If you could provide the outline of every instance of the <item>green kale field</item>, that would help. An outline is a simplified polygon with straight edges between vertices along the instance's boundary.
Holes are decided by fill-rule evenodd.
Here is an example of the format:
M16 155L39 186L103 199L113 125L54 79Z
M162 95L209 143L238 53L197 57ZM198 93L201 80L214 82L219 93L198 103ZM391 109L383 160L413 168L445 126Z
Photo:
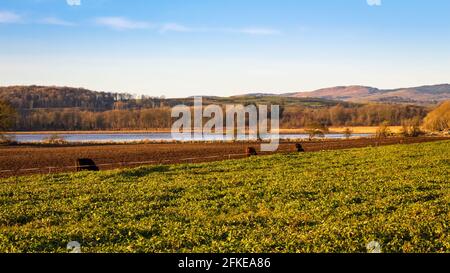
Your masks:
M143 167L136 169L87 173L57 174L4 179L0 180L0 252L67 252L67 243L78 240L83 252L279 252L366 252L366 245L373 240L379 242L383 252L450 252L450 141L431 143L309 153L277 155L214 163Z

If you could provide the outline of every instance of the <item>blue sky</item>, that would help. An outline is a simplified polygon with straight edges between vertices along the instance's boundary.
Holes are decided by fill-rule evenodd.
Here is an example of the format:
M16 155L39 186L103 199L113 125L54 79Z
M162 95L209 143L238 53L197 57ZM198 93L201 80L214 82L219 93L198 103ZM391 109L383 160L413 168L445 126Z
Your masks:
M0 0L0 86L34 84L82 87L99 90L172 97L181 97L193 95L217 95L224 96L253 92L272 92L277 93L307 91L329 86L358 84L386 88L391 88L450 82L450 0L190 0Z

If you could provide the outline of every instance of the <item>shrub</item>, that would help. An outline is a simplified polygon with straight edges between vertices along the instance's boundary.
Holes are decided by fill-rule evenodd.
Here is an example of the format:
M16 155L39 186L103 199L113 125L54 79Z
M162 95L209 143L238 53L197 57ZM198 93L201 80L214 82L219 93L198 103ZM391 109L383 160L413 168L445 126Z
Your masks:
M345 128L344 132L342 133L344 133L344 137L347 139L348 139L352 136L353 132L350 128Z
M385 138L391 136L392 136L392 134L391 130L389 126L389 122L386 121L382 123L377 130L376 135L376 137L381 138Z
M411 119L402 121L402 128L399 134L405 137L418 137L424 134L420 128L420 119L416 118L417 119Z
M311 124L306 127L306 130L305 130L308 135L310 140L311 140L316 137L320 137L321 138L325 137L325 134L329 132L329 128L326 125L322 124Z
M0 133L0 144L3 145L17 145L18 143L15 139L15 137L13 136L8 135Z
M43 141L43 143L48 144L67 144L67 141L61 136L57 134L51 134L50 136L46 137Z
M426 129L431 131L435 131L442 132L450 130L450 101L446 101L439 106L434 110L428 114L424 120L423 124Z

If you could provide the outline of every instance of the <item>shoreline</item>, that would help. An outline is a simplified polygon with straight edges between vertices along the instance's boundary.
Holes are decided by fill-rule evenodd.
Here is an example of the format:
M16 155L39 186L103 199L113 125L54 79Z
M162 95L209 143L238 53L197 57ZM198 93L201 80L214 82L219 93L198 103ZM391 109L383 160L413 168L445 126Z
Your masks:
M102 130L98 131L94 130L78 131L15 131L5 132L5 134L24 135L36 135L45 134L43 135L60 134L70 135L77 134L144 134L171 133L171 129L151 129L147 130ZM344 132L346 128L351 129L353 134L375 134L378 128L377 126L349 126L347 127L330 127L328 134L340 134ZM306 132L305 128L300 128L296 129L280 129L278 134L305 134ZM401 130L402 126L390 126L391 132L397 133Z

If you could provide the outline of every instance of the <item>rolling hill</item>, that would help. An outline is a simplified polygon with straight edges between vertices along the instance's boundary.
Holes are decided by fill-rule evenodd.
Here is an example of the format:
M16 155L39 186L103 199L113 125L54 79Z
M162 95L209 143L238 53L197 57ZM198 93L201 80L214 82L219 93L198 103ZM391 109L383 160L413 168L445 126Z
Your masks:
M7 87L0 87L0 101L5 101L9 103L17 110L56 109L62 109L75 108L84 110L103 111L118 109L135 109L172 107L181 104L193 106L194 97L182 98L167 98L147 96L134 96L130 94L124 93L104 92L94 91L82 88L63 87L51 86L9 86ZM225 97L203 96L203 102L205 105L216 104L222 105L229 104L269 104L307 106L311 107L332 106L343 103L341 101L318 98L287 97L273 94L249 94L249 95L230 97Z
M310 97L334 100L341 100L351 102L372 102L395 103L429 104L435 104L446 100L450 100L450 84L441 84L408 88L390 89L381 89L364 86L341 86L321 89L310 92L302 92L286 94L284 95L289 97L306 98Z

